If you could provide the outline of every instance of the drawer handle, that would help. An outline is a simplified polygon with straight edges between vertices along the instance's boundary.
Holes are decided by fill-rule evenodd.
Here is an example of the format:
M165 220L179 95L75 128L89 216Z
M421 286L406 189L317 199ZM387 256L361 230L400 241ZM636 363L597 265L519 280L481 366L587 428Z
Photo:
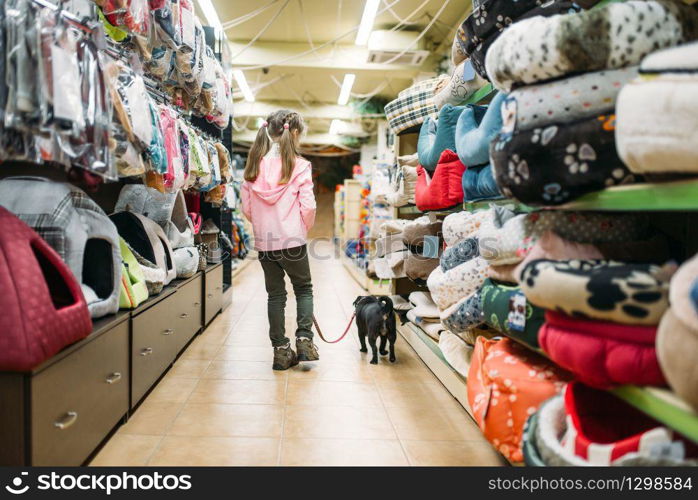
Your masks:
M196 307L200 306L201 305L200 302L195 302L193 305Z
M174 330L170 328L163 330L162 334L168 336L174 333Z
M222 286L219 286L214 289L218 290L222 290Z
M214 295L210 293L206 296L209 298L213 298L214 296Z
M148 347L141 350L140 355L145 357L146 356L150 355L153 353L153 349L150 347Z
M108 384L113 384L119 382L122 378L122 374L119 372L114 372L106 378L107 385Z
M181 315L180 313L180 318L184 319L189 317L189 314L187 313L182 313Z
M67 429L73 425L76 421L78 417L78 413L73 411L69 411L58 420L54 422L54 427L60 429L58 430L63 430Z

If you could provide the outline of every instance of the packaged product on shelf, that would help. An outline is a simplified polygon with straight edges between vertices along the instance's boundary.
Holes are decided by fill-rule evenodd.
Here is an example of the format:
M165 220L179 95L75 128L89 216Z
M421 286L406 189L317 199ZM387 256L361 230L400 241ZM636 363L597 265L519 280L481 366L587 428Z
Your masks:
M181 42L181 33L178 22L179 20L178 2L175 0L148 0L149 7L153 17L156 39L164 44L168 49L173 50L179 49Z

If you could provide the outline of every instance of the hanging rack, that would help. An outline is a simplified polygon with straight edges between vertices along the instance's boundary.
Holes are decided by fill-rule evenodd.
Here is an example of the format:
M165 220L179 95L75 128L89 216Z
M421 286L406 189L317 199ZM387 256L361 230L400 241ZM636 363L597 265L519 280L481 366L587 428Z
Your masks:
M72 14L62 8L60 4L56 5L46 0L30 0L35 4L53 11L59 13L60 16L70 24L86 33L90 34L94 33L95 29L93 26L89 26Z

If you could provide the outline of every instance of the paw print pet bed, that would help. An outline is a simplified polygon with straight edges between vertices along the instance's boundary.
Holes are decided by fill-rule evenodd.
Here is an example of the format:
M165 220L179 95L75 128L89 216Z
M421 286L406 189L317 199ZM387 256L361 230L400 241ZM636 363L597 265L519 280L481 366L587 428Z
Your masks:
M461 51L469 57L476 71L482 76L487 78L487 71L485 67L485 58L489 48L495 41L510 25L528 17L541 16L550 16L562 13L578 11L578 7L572 2L561 0L519 0L515 1L497 0L485 0L475 7L471 15L463 22L456 35Z
M569 123L552 123L546 126L510 134L503 132L492 142L490 152L495 179L503 194L530 205L561 205L585 194L617 185L635 182L635 178L618 156L615 144L615 115L600 115Z
M569 378L569 374L558 368L543 357L534 353L510 339L487 340L481 337L476 342L467 379L468 400L472 410L473 417L487 438L505 457L513 462L523 462L522 444L523 428L527 419L536 412L542 403L560 392Z
M12 212L33 229L60 255L80 283L92 318L96 318L115 313L119 307L121 271L121 257L117 230L103 211L88 195L78 188L67 183L54 182L41 177L10 177L0 181L0 204Z
M486 210L476 212L463 211L450 214L444 218L442 228L444 241L448 247L453 246L461 241L471 237L476 237L482 223L489 218L489 212Z
M487 82L483 80L480 76L473 73L472 69L468 68L471 64L465 60L456 66L450 79L441 89L436 91L434 98L435 105L440 110L446 105L458 106L473 95L476 91L483 87ZM472 73L472 75L468 74L466 77L466 72Z
M571 74L618 68L636 65L648 54L657 50L692 41L698 38L698 10L679 1L670 0L632 1L611 3L600 8L578 13L526 19L511 26L490 46L485 63L487 73L496 88L507 92L515 87L558 78Z
M479 256L479 251L478 240L475 238L467 238L452 246L446 248L440 258L440 265L443 270L447 271L476 257Z
M603 320L632 325L657 325L669 305L669 281L677 267L673 264L662 266L651 264L627 264L610 261L576 260L565 261L537 260L530 263L522 270L520 284L527 298L534 304L540 307L557 311L576 317Z
M697 173L698 166L698 98L698 42L650 54L642 61L639 77L624 87L618 98L618 114L616 140L619 154L631 171L639 174L684 173Z
M552 311L547 311L545 324L541 328L539 334L539 342L542 349L560 366L574 373L579 380L591 386L603 389L626 384L664 386L666 382L658 363L655 347L657 326L631 325L576 318Z
M445 105L439 112L438 116L438 120L428 117L423 124L420 130L417 147L420 165L431 172L433 172L439 162L442 155L446 150L456 151L455 136L455 132L459 117L466 107L460 106Z
M488 264L484 259L477 257L473 259L446 271L438 267L428 276L427 285L431 293L433 300L442 311L464 298L469 296L480 288L487 277Z
M57 252L33 230L5 208L0 207L0 286L3 292L0 296L0 323L2 327L0 338L0 371L23 372L30 371L65 347L89 335L92 329L90 314L79 283L68 266Z

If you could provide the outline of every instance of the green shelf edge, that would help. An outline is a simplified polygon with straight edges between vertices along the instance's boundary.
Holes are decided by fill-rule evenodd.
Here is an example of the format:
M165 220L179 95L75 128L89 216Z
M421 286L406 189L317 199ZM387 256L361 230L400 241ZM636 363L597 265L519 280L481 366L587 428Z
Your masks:
M476 104L491 95L495 90L492 84L490 82L484 86L476 91L472 96L464 101L462 105L472 104Z
M651 389L635 386L623 386L610 391L616 395L616 396L670 428L675 430L693 441L698 442L698 415L690 410L673 404L654 394Z

